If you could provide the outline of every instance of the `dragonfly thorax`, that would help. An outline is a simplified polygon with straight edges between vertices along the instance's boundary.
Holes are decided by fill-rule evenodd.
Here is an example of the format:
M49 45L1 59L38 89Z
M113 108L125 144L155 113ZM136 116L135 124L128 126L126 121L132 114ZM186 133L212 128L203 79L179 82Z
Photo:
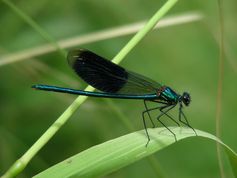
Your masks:
M173 90L169 87L165 86L163 86L157 91L157 95L159 96L159 99L164 101L170 104L170 105L177 104L179 102L180 96L181 95L179 95Z
M183 95L180 95L170 88L171 87L164 86L162 87L158 90L157 94L161 100L166 101L168 103L172 105L174 105L178 103L184 103L185 106L188 106L190 104L191 100L190 94L186 92L183 93Z

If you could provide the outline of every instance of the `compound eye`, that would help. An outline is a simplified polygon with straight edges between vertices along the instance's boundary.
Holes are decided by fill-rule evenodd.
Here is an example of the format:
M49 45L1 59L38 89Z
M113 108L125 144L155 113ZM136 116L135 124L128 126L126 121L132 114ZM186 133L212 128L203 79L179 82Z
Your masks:
M184 92L182 98L183 103L187 106L189 105L191 101L191 98L189 94L190 93Z

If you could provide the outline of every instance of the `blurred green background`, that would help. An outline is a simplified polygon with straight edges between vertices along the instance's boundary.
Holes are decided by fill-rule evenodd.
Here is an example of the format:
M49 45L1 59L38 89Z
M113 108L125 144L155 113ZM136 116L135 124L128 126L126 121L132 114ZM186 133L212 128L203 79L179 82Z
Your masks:
M205 17L202 21L172 26L153 31L148 35L134 48L120 65L170 86L180 93L187 91L191 93L192 101L189 107L184 110L190 122L195 128L215 134L219 49L219 16L217 1L186 0L178 2L168 15L175 15L197 11ZM43 92L32 90L31 85L41 83L82 89L87 85L78 78L68 66L65 58L58 52L52 52L29 59L0 66L0 111L1 115L0 124L0 176L4 173L14 161L24 153L72 102L77 97L64 94ZM124 115L137 131L143 128L141 113L144 109L143 101L111 100L89 98L78 110L69 121L37 155L18 178L30 177L67 158L92 146L120 136L130 132L119 119L120 115ZM43 0L39 1L27 0L13 1L13 3L38 23L56 41L105 29L133 23L149 19L165 1L145 0L115 0L111 1L101 0L79 0L55 1ZM220 177L215 143L199 138L193 138L177 143L155 154L156 158L165 177L187 178L194 177L203 178ZM236 30L237 0L230 0L223 3L224 19L225 51L221 124L221 139L236 151L237 147L236 131L237 127L237 109L236 105L237 97L236 93L237 83L236 77L237 69L237 35ZM13 53L39 46L48 42L45 39L1 1L0 6L0 57ZM127 35L122 37L109 39L84 45L76 46L89 49L111 60L133 35ZM157 177L149 162L145 159L106 176L115 178L130 177ZM233 177L226 155L223 153L224 168L226 177ZM172 114L177 116L177 108ZM167 119L167 125L171 123Z

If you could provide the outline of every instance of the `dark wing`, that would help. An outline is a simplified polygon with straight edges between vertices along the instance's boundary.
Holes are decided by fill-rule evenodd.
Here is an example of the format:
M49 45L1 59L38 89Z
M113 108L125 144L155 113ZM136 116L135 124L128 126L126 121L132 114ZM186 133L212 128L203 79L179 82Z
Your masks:
M150 79L136 73L128 71L121 67L90 51L83 49L73 50L68 53L67 59L69 64L78 75L87 83L95 88L104 92L113 93L126 94L135 95L148 94L152 94L156 93L156 90L162 86L160 84Z

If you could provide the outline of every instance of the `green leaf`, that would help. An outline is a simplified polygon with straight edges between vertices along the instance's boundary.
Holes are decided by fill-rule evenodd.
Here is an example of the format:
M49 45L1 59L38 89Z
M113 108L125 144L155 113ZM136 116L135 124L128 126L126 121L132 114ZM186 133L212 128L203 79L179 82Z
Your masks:
M228 156L230 163L231 164L234 176L237 177L237 163L236 154L233 150L226 147L226 152Z
M139 131L128 134L106 142L92 147L74 156L69 158L62 162L38 174L34 178L61 177L84 177L96 177L100 176L105 175L121 168L141 159L150 155L155 152L160 150L174 143L175 143L174 136L165 128L157 128L153 129L148 129L149 135L151 139L147 147L145 146L147 142L147 138L144 130ZM230 160L233 170L237 170L237 154L226 145L220 140L213 135L199 130L196 130L198 137L204 137L215 141L221 144L226 150ZM176 135L178 141L187 138L196 136L192 130L192 129L180 127L169 127ZM234 171L235 177L237 177L236 171Z

